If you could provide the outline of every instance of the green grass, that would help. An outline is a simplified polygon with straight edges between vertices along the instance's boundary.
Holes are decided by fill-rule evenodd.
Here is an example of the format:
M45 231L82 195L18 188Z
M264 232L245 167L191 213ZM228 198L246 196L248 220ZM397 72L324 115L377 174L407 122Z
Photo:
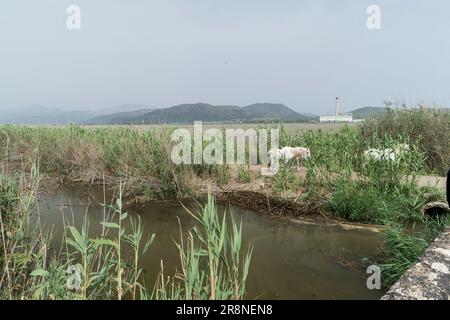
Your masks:
M238 181L245 183L250 183L252 179L251 174L249 170L249 169L244 166L240 165L238 168Z
M423 254L429 243L433 240L450 225L450 221L449 217L441 216L443 217L430 218L424 217L420 226L419 230L413 230L406 228L400 224L395 224L390 226L385 230L385 234L387 245L379 257L377 262L381 268L382 274L382 284L387 288L394 284L409 267L416 262L418 258Z
M217 207L211 195L209 195L207 204L197 212L190 212L191 216L199 223L199 227L195 227L177 243L180 259L179 271L173 276L165 276L163 266L153 293L152 297L157 299L184 300L226 300L230 299L237 300L245 298L247 277L249 273L253 246L248 247L246 254L242 255L242 223L238 225L231 215L231 233L227 231L227 217L226 213L221 220L217 214Z
M292 170L288 167L280 165L277 173L272 179L273 181L271 182L276 195L282 196L286 193L290 191L296 191L298 184L297 178Z

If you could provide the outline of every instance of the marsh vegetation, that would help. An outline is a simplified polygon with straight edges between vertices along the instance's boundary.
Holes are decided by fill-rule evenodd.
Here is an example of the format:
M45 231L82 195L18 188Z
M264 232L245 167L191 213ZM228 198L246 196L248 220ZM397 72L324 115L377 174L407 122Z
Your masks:
M132 221L130 229L123 229L122 221L129 219L123 208L122 199L137 201L194 197L205 193L204 182L220 188L236 181L250 185L260 178L273 197L287 198L303 205L307 214L318 213L355 222L384 225L386 245L371 262L382 266L384 286L391 285L421 255L427 244L447 226L449 219L444 216L432 217L423 215L420 209L426 202L445 199L443 191L432 186L418 187L416 178L421 175L441 175L450 164L450 116L440 111L421 108L412 110L393 110L358 126L347 126L335 131L312 130L289 133L281 126L280 145L307 146L311 151L312 157L304 162L305 174L299 178L293 169L282 166L275 177L256 178L247 167L239 167L236 179L227 165L174 165L170 160L172 127L140 132L127 127L44 127L0 126L1 164L0 194L1 238L1 297L11 299L52 299L147 298L170 299L184 298L211 299L217 298L238 299L245 297L245 285L251 259L251 250L244 252L241 245L242 233L237 221L229 228L218 218L216 205L211 194L203 208L194 214L200 225L177 243L180 253L180 268L175 275L164 275L162 267L160 279L150 288L141 282L140 257L152 246L153 237L143 234L140 221ZM30 225L29 215L37 192L49 183L62 180L72 182L116 186L120 193L111 203L103 203L110 213L108 221L104 221L104 232L93 238L87 235L88 221L81 229L67 224L61 252L53 252L49 246L51 235L42 226ZM405 142L411 149L398 161L367 161L362 154L369 148L388 148ZM75 261L83 272L80 290L73 292L65 290L66 268ZM133 251L133 261L124 261L122 251L124 245Z

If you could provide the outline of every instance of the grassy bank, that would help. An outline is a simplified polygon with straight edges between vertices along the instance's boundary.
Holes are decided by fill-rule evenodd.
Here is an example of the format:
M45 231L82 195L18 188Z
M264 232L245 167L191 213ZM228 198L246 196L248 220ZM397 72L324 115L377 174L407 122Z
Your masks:
M389 285L420 256L426 246L448 223L448 219L425 217L420 210L425 202L445 199L441 191L431 187L419 188L416 182L418 175L440 174L449 166L450 152L449 142L450 123L448 114L433 110L415 109L408 111L392 111L380 117L366 122L359 126L346 126L337 131L312 130L288 133L281 126L280 145L305 146L310 147L312 158L304 162L306 177L299 179L291 169L282 166L277 175L264 178L264 186L273 197L286 198L323 213L351 221L386 225L387 246L375 262L382 266L384 285ZM145 200L193 196L202 191L200 185L204 182L218 186L223 186L237 182L251 185L257 178L244 166L239 167L235 181L227 165L174 165L170 159L172 145L170 128L163 128L141 132L121 127L86 128L77 126L49 127L1 126L0 131L0 159L6 179L10 179L14 171L36 172L34 164L39 162L41 175L91 183L125 184L124 194ZM203 287L201 277L188 284L187 268L177 279L184 279L181 283L172 278L168 282L161 279L156 293L161 298L192 296L192 286ZM399 161L369 161L363 157L363 151L372 148L383 149L406 143L411 149L402 155ZM199 258L190 240L184 247L183 259ZM93 244L94 248L108 246L101 251L120 256L112 243ZM194 268L202 262L196 260L187 260L183 263ZM32 191L28 192L9 199L28 199ZM243 283L244 279L239 280L228 271L230 282ZM103 285L109 289L121 286L111 282ZM211 296L209 292L196 293L197 298ZM108 268L120 273L120 263ZM27 208L21 205L14 210L25 213ZM218 272L217 261L211 261L211 267ZM103 263L99 259L95 264L100 270ZM235 290L234 297L239 297L240 290ZM140 285L133 286L134 293ZM23 185L14 181L11 185ZM45 276L40 275L43 284ZM95 292L91 297L99 297ZM208 242L203 245L216 245ZM177 289L170 292L169 287ZM130 271L130 276L137 274Z

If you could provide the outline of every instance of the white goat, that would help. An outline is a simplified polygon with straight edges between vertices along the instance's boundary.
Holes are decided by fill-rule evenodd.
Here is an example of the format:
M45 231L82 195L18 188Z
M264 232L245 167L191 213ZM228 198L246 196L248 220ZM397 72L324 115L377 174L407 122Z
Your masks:
M268 150L268 156L269 160L268 167L270 167L275 163L281 159L283 158L283 154L281 150L282 149L275 148Z
M379 161L383 160L392 161L396 161L400 155L406 154L407 152L410 148L408 144L399 144L392 148L388 148L383 150L377 149L369 149L364 152L364 157L365 155L366 160L370 161L371 160Z
M372 148L365 151L364 152L364 157L365 157L367 161L373 160L377 161L386 160L394 160L393 153L392 156L388 149L383 150L377 149Z
M268 154L269 158L269 167L277 160L284 160L287 165L291 160L295 159L297 162L297 171L301 170L300 169L300 160L307 159L311 156L310 149L301 147L284 147L281 149L273 149L269 150Z

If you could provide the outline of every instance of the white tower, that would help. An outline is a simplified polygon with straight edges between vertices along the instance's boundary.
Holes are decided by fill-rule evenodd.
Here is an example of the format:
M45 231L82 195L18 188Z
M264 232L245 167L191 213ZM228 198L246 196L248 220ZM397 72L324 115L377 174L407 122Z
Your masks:
M335 115L338 116L339 114L339 101L340 103L339 97L336 97L335 106Z

